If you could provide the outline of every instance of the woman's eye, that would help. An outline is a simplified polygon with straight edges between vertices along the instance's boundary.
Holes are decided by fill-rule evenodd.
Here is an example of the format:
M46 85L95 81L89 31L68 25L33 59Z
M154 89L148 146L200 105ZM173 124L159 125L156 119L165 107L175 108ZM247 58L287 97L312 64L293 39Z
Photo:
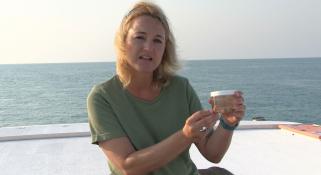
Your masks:
M137 36L134 38L139 39L144 39L144 37L142 36Z
M162 43L163 41L159 39L154 39L154 42L158 43Z

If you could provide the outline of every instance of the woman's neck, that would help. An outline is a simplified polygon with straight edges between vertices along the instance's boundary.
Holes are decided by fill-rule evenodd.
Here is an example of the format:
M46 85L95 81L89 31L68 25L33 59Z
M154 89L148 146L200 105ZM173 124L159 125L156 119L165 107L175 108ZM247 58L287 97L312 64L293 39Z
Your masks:
M130 93L135 96L142 99L149 101L154 100L160 93L160 88L153 83L153 79L152 75L141 75L139 76L133 76L131 82L128 86L127 88Z
M144 88L142 89L148 88L152 85L153 81L153 75L147 74L143 74L139 75L136 75L132 76L132 79L130 85L135 86L133 87Z

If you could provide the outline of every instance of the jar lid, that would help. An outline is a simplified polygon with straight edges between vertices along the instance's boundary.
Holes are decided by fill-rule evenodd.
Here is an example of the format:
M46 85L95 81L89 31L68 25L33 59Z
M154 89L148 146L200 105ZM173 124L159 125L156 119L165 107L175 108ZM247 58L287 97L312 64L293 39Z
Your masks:
M235 90L221 90L219 91L214 91L210 93L211 97L218 96L228 95L232 95L237 91Z

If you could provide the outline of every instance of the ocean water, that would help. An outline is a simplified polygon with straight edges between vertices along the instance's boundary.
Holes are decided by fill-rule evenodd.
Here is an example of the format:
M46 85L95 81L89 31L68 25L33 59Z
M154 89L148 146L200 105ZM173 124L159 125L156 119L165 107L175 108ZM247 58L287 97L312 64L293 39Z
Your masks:
M207 102L210 92L214 90L231 89L238 89L243 91L247 110L245 119L248 120L255 116L262 116L269 120L281 120L308 123L312 123L321 124L321 58L298 58L294 59L255 59L233 60L213 60L187 61L183 62L183 69L177 73L188 78L200 98L204 108L211 108ZM5 65L0 65L0 127L42 124L73 123L87 122L86 102L86 98L93 85L103 82L112 77L115 72L115 63L106 63L35 64Z

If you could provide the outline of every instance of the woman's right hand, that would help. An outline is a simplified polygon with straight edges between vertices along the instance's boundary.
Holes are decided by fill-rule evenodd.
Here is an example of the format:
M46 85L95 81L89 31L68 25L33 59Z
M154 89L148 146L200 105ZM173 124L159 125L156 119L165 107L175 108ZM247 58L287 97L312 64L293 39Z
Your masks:
M211 110L201 110L203 111L198 111L191 115L186 121L182 131L183 131L183 135L194 143L199 141L207 135L209 128L213 127L216 122L219 118L219 116ZM205 127L208 128L204 131L202 130L204 126Z

